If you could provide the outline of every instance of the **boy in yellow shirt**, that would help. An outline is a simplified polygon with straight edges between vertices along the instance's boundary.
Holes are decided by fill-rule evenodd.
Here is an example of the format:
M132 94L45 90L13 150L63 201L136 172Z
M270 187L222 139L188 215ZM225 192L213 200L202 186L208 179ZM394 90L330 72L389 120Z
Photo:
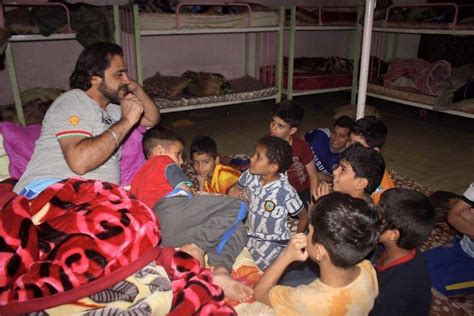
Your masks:
M217 150L217 146L215 142L211 137L205 136L196 136L192 141L190 151L191 160L199 182L199 191L214 193L227 194L229 189L237 182L240 176L240 172L229 166L223 165L220 161Z
M258 301L272 306L277 315L289 316L294 315L368 315L374 304L375 298L378 294L378 285L375 271L370 262L364 259L372 250L378 241L380 230L380 222L375 208L364 201L339 192L334 192L319 198L310 214L309 232L306 237L303 233L294 235L285 249L276 260L264 273L254 288L254 296ZM308 257L320 266L320 277L309 284L295 287L275 285L288 265L294 261L305 261Z

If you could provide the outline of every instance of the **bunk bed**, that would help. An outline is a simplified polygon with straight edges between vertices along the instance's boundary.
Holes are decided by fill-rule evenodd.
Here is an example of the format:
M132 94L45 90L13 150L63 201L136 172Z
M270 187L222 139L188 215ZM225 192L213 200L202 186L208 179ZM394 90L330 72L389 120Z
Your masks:
M393 52L396 48L397 34L427 34L461 36L474 36L474 19L466 15L474 6L463 6L452 3L436 3L434 4L404 5L392 5L387 8L383 20L373 22L373 32L381 34L396 34L388 38L388 45L382 40L378 40L374 48L380 53L387 45L389 53L395 56ZM424 109L421 113L427 110L435 110L454 115L470 118L474 118L474 98L466 99L460 103L454 105L453 93L451 85L454 75L446 79L446 89L442 89L439 93L423 93L406 89L392 87L381 81L381 73L369 79L367 87L367 95L373 97ZM443 17L437 20L433 17L440 9L444 13ZM415 14L424 18L413 18ZM474 79L474 70L470 75ZM452 69L451 74L459 69Z
M197 34L245 34L245 59L246 63L245 76L226 81L227 89L219 94L199 96L188 93L186 89L176 95L168 96L152 96L162 113L181 111L272 99L279 103L281 96L282 59L283 41L284 15L283 7L278 11L255 7L245 3L230 3L220 4L213 2L205 3L201 2L183 2L178 5L175 13L153 12L140 12L137 5L121 8L120 14L122 42L130 75L137 78L139 83L144 83L141 40L143 37L176 35L189 36ZM272 44L278 52L276 59L276 69L268 69L269 74L251 76L253 62L258 70L258 64L271 63L269 51L273 49ZM237 12L226 14L220 12L194 13L190 11L195 5L217 7L236 8ZM255 57L252 61L250 55L252 40L250 34L255 34ZM268 78L275 76L276 71L276 82L270 82ZM272 34L276 34L276 46L275 38Z
M5 15L5 7L55 7L65 11L66 23L65 27L61 27L57 32L45 36L38 32L38 28L34 28L23 34L14 32L9 36L6 44L5 53L6 68L8 69L10 82L12 90L17 117L20 124L26 125L22 99L16 71L15 62L12 46L14 43L25 42L60 41L77 40L77 34L73 29L71 25L71 14L69 9L65 4L58 2L48 2L48 0L4 0L0 2L0 28L4 29L8 27ZM118 22L118 6L113 6L114 16L114 22L116 26ZM119 41L118 32L114 32L115 42Z
M284 76L283 81L285 92L290 100L295 96L338 91L350 90L355 91L353 88L357 81L360 55L360 49L361 29L357 24L358 17L360 16L361 8L344 6L334 7L335 6L300 7L292 6L286 28L290 32L289 39L288 69ZM296 37L296 32L307 32L309 31L319 32L324 31L348 31L353 33L353 53L354 59L351 61L340 57L326 58L317 57L313 58L302 57L300 58L295 58ZM346 65L340 68L324 69L324 67L306 67L305 64L317 62L328 63L336 59ZM355 103L355 93L352 93L352 103Z

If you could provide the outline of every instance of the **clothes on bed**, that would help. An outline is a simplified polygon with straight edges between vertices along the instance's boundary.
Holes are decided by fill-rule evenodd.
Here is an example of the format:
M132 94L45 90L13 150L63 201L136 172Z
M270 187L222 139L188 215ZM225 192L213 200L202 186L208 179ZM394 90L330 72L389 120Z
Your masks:
M303 205L295 189L290 185L286 174L281 174L278 180L262 185L260 180L260 176L251 174L247 169L239 178L238 185L246 190L249 201L249 212L247 220L248 232L248 238L247 247L251 255L255 262L262 271L266 269L278 256L285 247L290 237L290 230L287 224L287 215L296 216L303 209Z
M227 194L228 190L237 182L240 176L240 172L232 167L228 166L218 163L215 168L210 181L206 180L203 187L204 192L214 193Z
M143 165L132 180L131 190L140 200L144 200L153 209L161 224L162 246L179 247L192 242L207 253L209 264L215 267L221 266L231 270L235 259L244 247L247 241L247 232L243 221L247 213L247 205L239 199L227 196L194 196L178 188L183 184L189 185L191 184L183 172L169 156L160 155L152 158Z
M385 315L389 316L412 315L429 315L431 300L431 281L425 258L418 249L414 249L411 253L387 265L381 264L385 253L381 245L374 259L379 287L379 294L376 299L374 307L370 314L372 316Z
M393 188L395 188L395 184L387 169L384 172L384 174L380 184L378 188L371 194L371 198L374 203L377 204L379 203L380 199L381 196L384 191Z
M331 132L329 128L320 128L309 131L305 135L305 141L309 144L311 149L313 153L313 157L314 161L317 171L325 174L331 176L334 169L338 166L340 160L341 152L344 150L338 151L333 151L330 144L330 138Z
M318 279L307 285L301 285L295 288L287 286L276 286L271 289L269 293L269 297L271 304L277 315L283 315L287 316L298 315L319 315L323 316L336 315L368 315L374 304L374 300L378 293L378 288L375 270L369 261L365 260L356 266L361 270L356 279L346 286L338 288L332 287L325 284Z
M13 190L18 194L29 182L46 178L68 178L77 176L68 166L58 140L64 138L76 136L89 137L100 135L120 119L121 115L121 109L119 105L109 104L105 111L82 90L76 89L67 92L58 97L48 110L44 119L40 137L37 141L34 152L25 172ZM97 168L86 173L82 177L88 179L97 179L118 184L120 180L120 158L121 152L119 148L106 162Z
M311 149L307 143L295 135L292 139L292 148L293 152L292 163L287 171L289 183L296 189L300 198L305 206L309 205L310 199L310 181L308 173L305 166L313 160L313 155Z
M442 293L448 296L470 294L474 293L474 241L469 236L465 235L460 239L456 238L452 247L437 247L425 252L424 253L430 272L433 287ZM462 200L472 207L474 207L474 181L462 195Z

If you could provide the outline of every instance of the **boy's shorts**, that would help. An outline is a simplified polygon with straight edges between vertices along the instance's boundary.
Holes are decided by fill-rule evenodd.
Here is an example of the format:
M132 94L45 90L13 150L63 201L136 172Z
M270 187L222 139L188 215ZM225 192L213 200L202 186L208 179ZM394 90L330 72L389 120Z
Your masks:
M306 190L301 192L297 192L299 197L300 198L302 202L304 207L307 209L308 209L311 199L310 189L309 191L309 189Z

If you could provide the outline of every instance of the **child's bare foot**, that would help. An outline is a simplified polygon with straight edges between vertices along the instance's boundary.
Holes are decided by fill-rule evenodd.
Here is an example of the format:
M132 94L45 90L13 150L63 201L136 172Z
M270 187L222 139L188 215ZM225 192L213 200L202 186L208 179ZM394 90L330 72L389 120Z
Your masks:
M193 243L189 243L191 244L186 244L180 247L180 250L185 252L192 256L194 258L199 261L200 265L204 267L204 256L205 254L203 250Z
M216 285L220 286L223 290L224 294L227 298L241 302L247 301L251 299L253 295L253 289L246 285L233 279L227 271L224 271L218 268L214 272L213 280Z

